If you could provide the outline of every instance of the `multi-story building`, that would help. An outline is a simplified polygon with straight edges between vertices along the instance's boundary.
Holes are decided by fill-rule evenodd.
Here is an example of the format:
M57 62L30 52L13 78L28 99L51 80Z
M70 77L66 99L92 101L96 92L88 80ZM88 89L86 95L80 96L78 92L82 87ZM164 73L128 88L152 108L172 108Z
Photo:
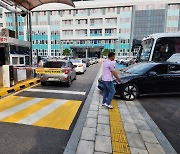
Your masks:
M174 32L180 30L180 4L179 0L148 0L129 0L125 1L119 0L105 0L96 0L94 1L85 1L75 2L76 7L74 8L60 4L48 4L35 8L32 12L32 44L33 56L39 55L45 57L57 57L62 55L64 49L71 49L73 56L100 56L101 51L104 49L108 49L115 52L117 56L128 55L132 55L132 48L135 42L139 41L144 37L152 33L167 32ZM19 16L18 21L19 39L26 39L26 18ZM15 30L13 13L7 12L6 15L6 26L10 29Z
M6 17L4 11L5 11L1 6L0 9L0 28L5 27L6 20L5 17Z

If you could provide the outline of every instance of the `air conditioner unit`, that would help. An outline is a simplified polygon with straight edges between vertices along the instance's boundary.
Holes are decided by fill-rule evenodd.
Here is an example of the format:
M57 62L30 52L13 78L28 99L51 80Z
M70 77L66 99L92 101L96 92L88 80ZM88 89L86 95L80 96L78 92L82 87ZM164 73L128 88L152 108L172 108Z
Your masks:
M15 31L10 30L6 28L2 28L1 31L0 35L3 37L10 37L15 38Z

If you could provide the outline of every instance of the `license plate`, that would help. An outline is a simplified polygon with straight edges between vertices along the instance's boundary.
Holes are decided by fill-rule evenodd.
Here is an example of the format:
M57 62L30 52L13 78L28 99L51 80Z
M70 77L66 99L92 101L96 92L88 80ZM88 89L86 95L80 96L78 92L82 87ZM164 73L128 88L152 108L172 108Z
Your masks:
M48 81L59 81L59 78L48 78Z

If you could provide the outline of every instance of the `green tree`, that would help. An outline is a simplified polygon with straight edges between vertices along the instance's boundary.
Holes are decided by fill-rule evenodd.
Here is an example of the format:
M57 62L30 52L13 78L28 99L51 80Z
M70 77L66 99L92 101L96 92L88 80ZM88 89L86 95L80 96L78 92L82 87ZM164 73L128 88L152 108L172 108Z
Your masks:
M66 56L70 56L71 55L71 51L68 49L64 49L63 51L63 55Z
M103 56L107 56L110 51L109 49L104 49L104 51L102 53Z

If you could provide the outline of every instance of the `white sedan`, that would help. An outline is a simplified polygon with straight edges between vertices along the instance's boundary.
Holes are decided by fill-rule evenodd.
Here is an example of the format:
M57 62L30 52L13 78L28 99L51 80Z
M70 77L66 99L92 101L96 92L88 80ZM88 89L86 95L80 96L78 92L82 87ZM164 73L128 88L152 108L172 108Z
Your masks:
M82 59L71 59L70 61L72 62L75 68L76 73L84 73L86 70L86 63L84 63Z

